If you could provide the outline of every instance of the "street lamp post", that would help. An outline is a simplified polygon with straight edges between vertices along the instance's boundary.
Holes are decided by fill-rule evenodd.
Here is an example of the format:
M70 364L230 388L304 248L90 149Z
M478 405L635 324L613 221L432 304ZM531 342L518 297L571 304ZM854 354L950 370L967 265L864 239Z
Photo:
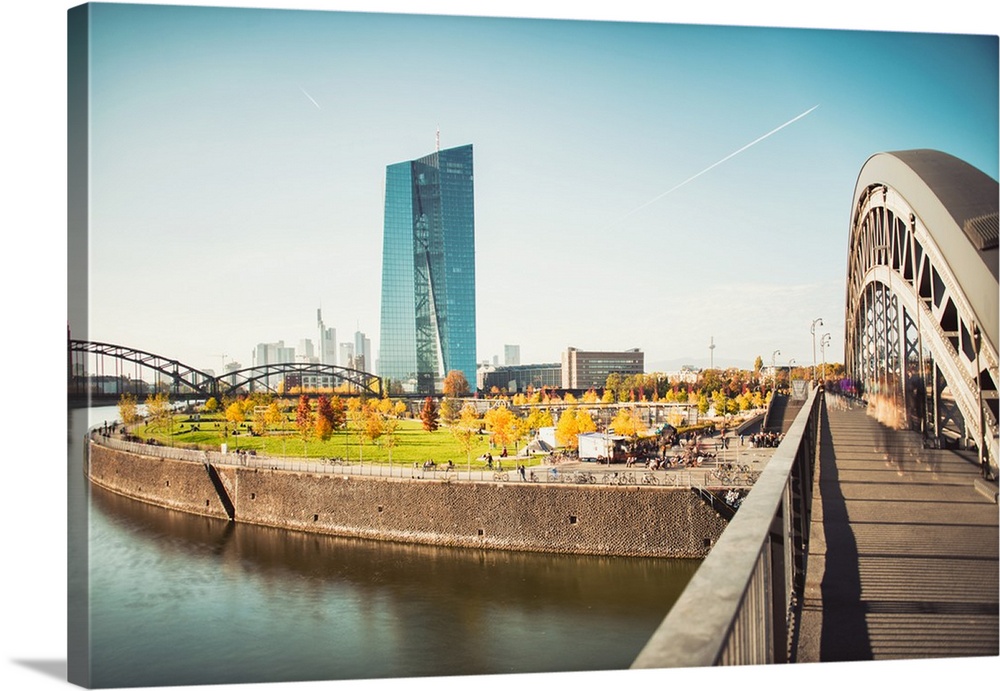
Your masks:
M772 396L776 388L776 356L780 354L780 350L775 350L772 354Z
M831 334L826 332L821 338L820 343L821 352L822 356L822 381L825 382L825 366L826 364L825 347L830 344Z
M816 339L815 332L817 324L823 326L822 318L817 318L812 321L810 329L812 337L813 353L812 376L813 383L816 379Z
M788 384L789 390L791 393L792 385L792 365L797 361L793 358L789 360L788 369Z

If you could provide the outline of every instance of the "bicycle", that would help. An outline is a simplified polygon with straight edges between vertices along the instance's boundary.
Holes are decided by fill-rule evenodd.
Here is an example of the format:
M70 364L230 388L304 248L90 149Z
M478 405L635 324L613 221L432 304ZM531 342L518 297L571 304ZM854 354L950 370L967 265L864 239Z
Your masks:
M505 482L509 479L508 475L506 471L498 471L493 473L493 480L496 481Z
M646 472L641 478L641 483L645 485L656 485L660 483L656 475L650 472Z

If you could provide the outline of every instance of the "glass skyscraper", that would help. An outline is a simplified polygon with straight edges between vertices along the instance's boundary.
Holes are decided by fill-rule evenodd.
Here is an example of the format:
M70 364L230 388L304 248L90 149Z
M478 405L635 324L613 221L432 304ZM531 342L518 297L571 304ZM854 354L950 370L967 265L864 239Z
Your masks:
M450 370L461 370L472 389L476 387L476 318L473 163L471 144L430 154L420 159L388 165L386 171L380 338L380 375L407 391L432 394L440 390L440 382Z

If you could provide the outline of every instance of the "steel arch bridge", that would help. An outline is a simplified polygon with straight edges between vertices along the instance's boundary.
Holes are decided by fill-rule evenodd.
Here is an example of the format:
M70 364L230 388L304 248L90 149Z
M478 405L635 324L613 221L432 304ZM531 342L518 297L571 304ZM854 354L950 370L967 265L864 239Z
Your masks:
M315 363L293 363L261 365L228 372L217 376L193 368L173 359L121 345L69 339L69 383L71 392L87 385L86 379L92 376L109 376L120 381L125 377L120 363L131 363L136 365L138 382L138 367L163 375L172 394L192 397L229 396L260 391L275 393L295 387L328 385L332 387L345 384L356 393L382 397L381 379L375 375L355 369ZM102 364L94 371L81 361L91 355L95 362L102 362L104 358L111 358L115 363L113 375L107 375ZM129 387L123 384L115 390L123 394Z
M896 428L920 429L929 443L950 443L978 450L984 474L996 473L998 448L998 249L998 182L963 161L936 150L913 150L875 154L861 168L854 192L848 258L845 331L845 363L848 376L884 422Z

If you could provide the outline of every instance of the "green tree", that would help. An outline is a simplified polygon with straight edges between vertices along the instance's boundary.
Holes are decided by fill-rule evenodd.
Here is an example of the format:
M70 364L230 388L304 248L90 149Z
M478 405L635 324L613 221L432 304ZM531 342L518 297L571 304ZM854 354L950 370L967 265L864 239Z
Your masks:
M614 402L619 400L622 389L622 378L620 374L613 372L607 376L605 384L605 396L610 390L611 394L611 400L606 402Z
M439 412L440 418L444 423L449 425L454 424L460 415L461 409L457 400L450 397L445 397L440 404Z
M708 412L710 405L709 397L704 394L706 393L699 393L696 397L696 404L698 411L700 415L704 415Z

